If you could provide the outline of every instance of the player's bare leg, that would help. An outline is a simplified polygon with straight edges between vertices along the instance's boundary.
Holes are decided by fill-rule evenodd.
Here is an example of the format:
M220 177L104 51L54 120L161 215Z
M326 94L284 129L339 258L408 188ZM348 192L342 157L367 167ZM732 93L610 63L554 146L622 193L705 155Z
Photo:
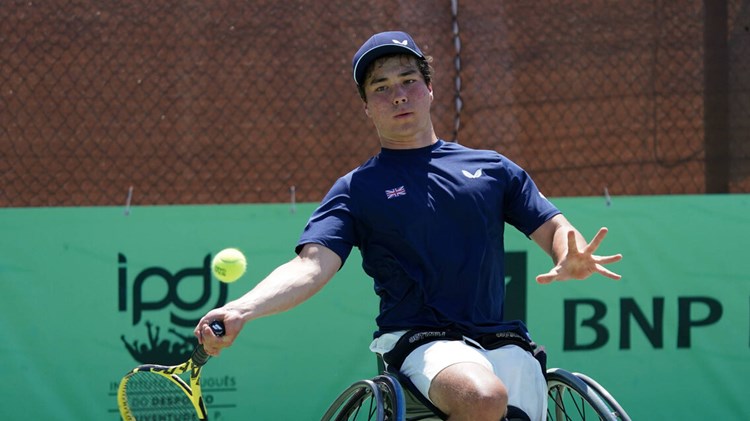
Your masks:
M448 421L497 421L507 412L508 394L505 385L488 368L476 363L467 362L452 365L444 369L432 380L429 392L430 398L434 404L449 416Z

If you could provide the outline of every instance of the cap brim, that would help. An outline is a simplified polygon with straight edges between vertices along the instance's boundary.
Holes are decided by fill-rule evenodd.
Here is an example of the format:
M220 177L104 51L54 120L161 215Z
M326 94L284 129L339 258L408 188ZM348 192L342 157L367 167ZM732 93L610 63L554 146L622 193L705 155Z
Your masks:
M357 61L354 66L353 76L356 84L361 86L364 82L366 72L370 65L379 58L387 55L396 54L409 54L419 58L424 58L423 54L419 51L408 46L393 44L375 46L364 53Z

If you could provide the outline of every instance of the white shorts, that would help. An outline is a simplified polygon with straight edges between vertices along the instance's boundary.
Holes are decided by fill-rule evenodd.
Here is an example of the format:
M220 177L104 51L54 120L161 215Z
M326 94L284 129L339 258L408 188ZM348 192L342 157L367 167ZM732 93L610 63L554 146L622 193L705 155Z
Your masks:
M459 340L441 340L428 343L417 348L405 359L400 371L409 377L422 394L429 399L429 388L432 380L440 371L453 364L465 362L477 363L494 372L507 388L509 397L508 404L520 408L534 421L542 421L546 420L547 402L547 389L546 382L539 363L530 353L515 345L510 345L492 350L485 350L469 339L471 345ZM370 346L371 350L382 355L392 349L405 331L385 334L375 339Z

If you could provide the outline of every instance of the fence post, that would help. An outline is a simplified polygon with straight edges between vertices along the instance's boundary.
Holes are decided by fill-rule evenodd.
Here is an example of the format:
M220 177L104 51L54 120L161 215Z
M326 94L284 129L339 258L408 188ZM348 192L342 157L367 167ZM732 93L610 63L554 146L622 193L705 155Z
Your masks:
M706 193L729 193L729 177L731 165L729 132L728 128L729 120L729 109L728 88L729 70L727 32L728 11L726 0L704 0L705 16L704 37L704 138L706 155L705 176Z

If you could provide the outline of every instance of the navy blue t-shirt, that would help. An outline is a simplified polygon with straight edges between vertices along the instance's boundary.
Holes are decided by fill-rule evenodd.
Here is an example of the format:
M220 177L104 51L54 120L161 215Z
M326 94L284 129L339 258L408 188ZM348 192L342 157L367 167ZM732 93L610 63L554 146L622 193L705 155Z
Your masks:
M508 326L502 317L505 291L504 272L504 230L506 221L527 236L560 211L541 194L525 171L497 152L471 149L458 144L440 140L428 147L406 150L385 149L358 168L337 180L309 220L297 246L297 253L307 243L321 244L336 252L344 263L353 247L360 248L364 271L373 278L375 291L380 298L376 337L383 333L414 328L454 328L471 334L494 332Z

